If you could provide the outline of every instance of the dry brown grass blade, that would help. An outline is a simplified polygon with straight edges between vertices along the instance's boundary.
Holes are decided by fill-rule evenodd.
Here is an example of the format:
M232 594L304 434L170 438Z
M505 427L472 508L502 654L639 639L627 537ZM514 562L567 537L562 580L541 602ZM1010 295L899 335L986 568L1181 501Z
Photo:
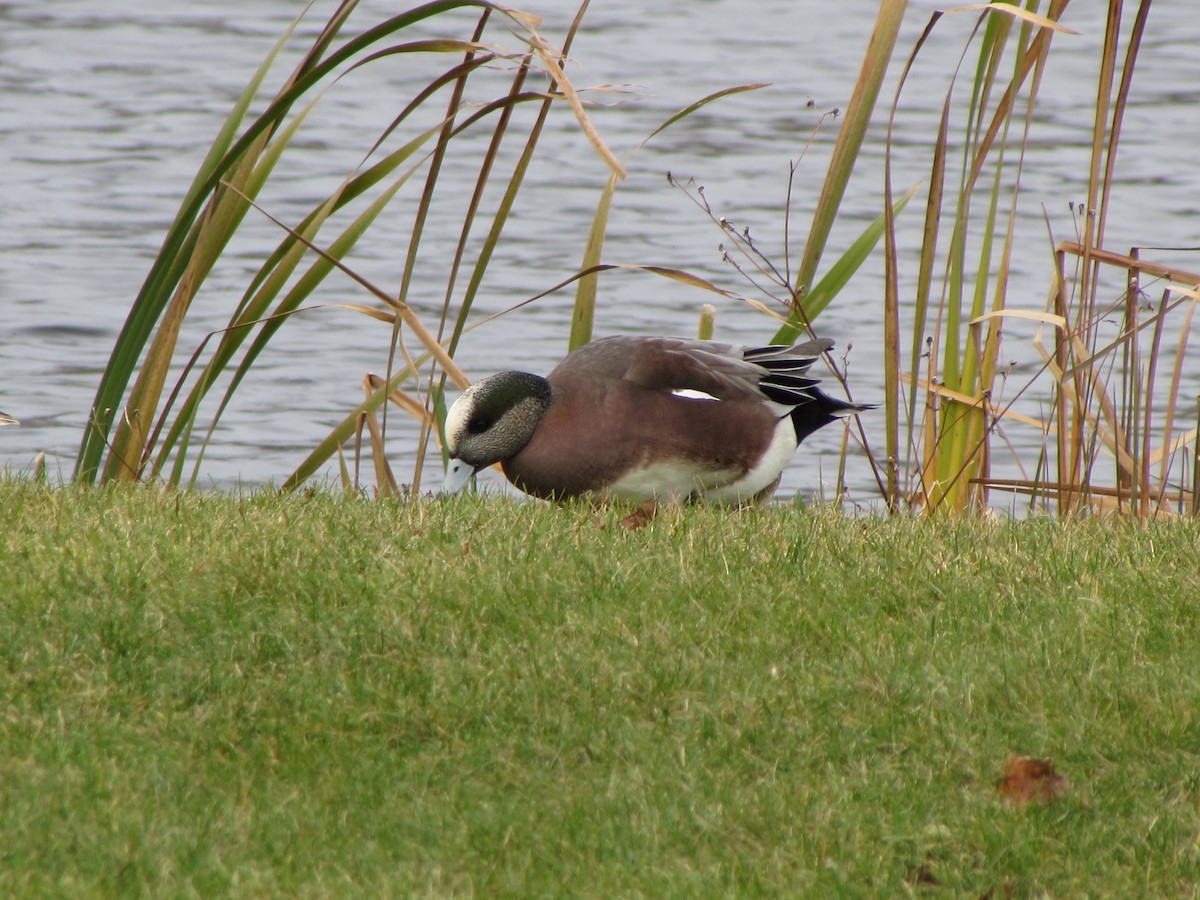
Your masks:
M369 432L372 458L377 489L380 496L389 497L399 497L400 490L386 456L382 430L374 410L368 410L361 415ZM363 379L363 388L368 398L372 395L375 386L372 382L379 381L376 377L369 375Z
M1127 474L1135 474L1134 457L1122 446L1121 433L1116 406L1110 396L1105 379L1097 367L1074 365L1067 370L1060 368L1059 352L1049 353L1039 337L1035 342L1058 389L1058 394L1071 410L1070 422L1073 430L1071 437L1073 462L1068 470L1076 474L1069 478L1060 480L1068 483L1077 478L1083 461L1082 456L1084 446L1083 429L1086 425L1092 429L1091 433L1116 459L1119 467ZM1086 346L1078 332L1071 331L1055 342L1059 348L1066 347L1076 359L1089 355ZM1063 419L1060 415L1058 433L1063 434Z
M621 179L625 179L627 173L622 163L605 144L588 117L578 93L567 78L558 60L560 54L532 28L527 41L555 81L555 87L567 101L585 135L597 153L615 175Z
M783 317L760 302L720 287L705 279L684 270L663 266L640 264L602 263L582 270L539 293L497 312L475 321L462 331L472 331L496 319L544 298L588 276L612 270L645 271L749 305L759 311L783 321Z
M526 30L533 30L541 26L543 21L542 17L526 11L511 7L501 5L497 5L496 9L515 21L520 23Z
M1080 274L1076 324L1084 331L1089 323L1095 321L1098 270L1089 258L1090 251L1103 247L1104 226L1107 216L1106 206L1111 185L1109 180L1115 160L1117 133L1108 133L1109 113L1113 103L1113 86L1116 69L1122 6L1121 0L1109 0L1104 43L1100 63L1093 120L1086 213L1083 223L1083 245L1085 249ZM1086 330L1087 339L1090 344L1091 332Z
M1047 433L1053 432L1055 428L1054 424L1017 412L1009 407L996 405L986 398L974 397L948 388L941 384L931 383L924 379L916 379L917 386L930 394L952 400L963 405L982 408L990 416L996 419L1007 419L1027 425ZM909 373L901 373L902 383L912 383L913 379Z
M432 418L425 404L401 389L396 389L388 394L388 401L410 415L419 423L430 425L434 424ZM386 383L383 379L376 375L369 373L364 380L364 385L368 390L368 396L382 389Z
M947 14L988 11L1008 15L1025 21L1040 28L1044 28L1063 33L1072 34L1079 33L1064 26L1053 19L1043 16L1024 8L1007 3L989 3L958 6L949 8L942 11Z
M1090 283L1099 285L1101 265L1117 266L1129 285L1137 285L1142 275L1171 280L1164 286L1162 299L1153 315L1139 318L1137 303L1124 303L1126 323L1120 335L1099 350L1085 345L1081 334L1076 332L1066 341L1060 340L1053 368L1061 386L1060 401L1070 405L1075 422L1087 425L1106 450L1115 455L1123 485L1135 491L1136 511L1142 518L1162 502L1154 497L1167 498L1169 466L1174 454L1194 440L1193 431L1173 440L1174 412L1177 405L1190 329L1196 304L1200 298L1200 275L1161 265L1130 255L1088 249L1072 241L1059 245L1060 252L1091 260L1096 269L1091 274ZM1165 405L1166 413L1156 449L1154 445L1153 399L1156 367L1168 314L1185 305ZM1126 375L1138 405L1123 411L1117 410L1096 368L1127 346ZM1137 343L1140 334L1153 328L1145 374L1137 374L1142 355ZM1156 488L1150 469L1157 464L1159 469ZM1047 351L1039 344L1038 350L1046 357ZM1140 435L1131 434L1131 429L1140 430Z
M423 323L412 309L375 285L341 261L288 226L235 188L230 187L259 212L281 228L287 231L298 241L342 272L385 304L399 316L405 326L411 329L423 346L445 371L454 383L464 389L471 383L433 334Z
M1180 328L1169 392L1170 397L1163 429L1163 445L1160 449L1161 464L1159 482L1165 488L1167 482L1170 459L1173 454L1181 445L1172 446L1172 435L1174 430L1176 401L1181 390L1185 354L1197 305L1200 300L1200 290L1193 289L1182 292L1192 299L1184 314L1184 320ZM1195 429L1191 433L1191 441L1195 441ZM1151 463L1157 461L1152 458Z
M1117 404L1113 399L1106 380L1095 367L1074 367L1075 375L1065 377L1050 356L1049 369L1056 381L1059 393L1072 411L1072 422L1079 421L1078 434L1073 437L1081 467L1091 470L1095 459L1086 459L1085 449L1090 445L1103 450L1115 460L1118 471L1131 484L1142 484L1142 470L1138 455L1125 439L1126 430L1119 421ZM1070 344L1077 353L1084 352L1084 345L1078 334L1071 334ZM1081 474L1072 466L1073 477L1060 481L1064 483L1080 482ZM1085 493L1094 486L1081 484L1079 490Z
M358 304L339 303L309 308L340 308L358 313L388 325L394 325L397 321L397 314L386 309Z
M1085 503L1096 513L1124 513L1140 495L1129 488L1111 487L1101 485L1021 479L987 478L974 481L991 489L1038 498L1051 494L1068 494ZM1192 489L1165 490L1160 501L1150 506L1149 517L1175 518L1179 515L1167 504L1175 504L1185 508L1194 502L1196 494Z
M1151 466L1160 462L1163 466L1163 473L1159 484L1167 485L1167 466L1172 456L1189 446L1196 446L1197 438L1200 428L1194 427L1176 436L1167 443L1153 450L1147 457Z
M1097 203L1093 190L1095 183L1089 182L1089 208L1096 211L1095 247L1102 247L1112 186L1115 180L1115 166L1121 131L1136 62L1145 28L1150 6L1149 0L1140 3L1128 44L1120 81L1115 98L1112 102L1112 116L1108 131L1108 143L1103 178L1100 184L1100 197ZM1106 35L1105 52L1102 68L1104 83L1111 93L1112 67L1115 63L1116 38ZM1112 18L1114 9L1119 20L1122 2L1110 2L1109 34L1113 35L1116 31ZM1097 130L1101 131L1102 122L1097 121Z
M1200 274L1126 254L1095 248L1089 248L1077 241L1062 241L1056 247L1055 251L1079 257L1087 256L1091 260L1098 263L1104 263L1173 282L1187 289L1200 287Z

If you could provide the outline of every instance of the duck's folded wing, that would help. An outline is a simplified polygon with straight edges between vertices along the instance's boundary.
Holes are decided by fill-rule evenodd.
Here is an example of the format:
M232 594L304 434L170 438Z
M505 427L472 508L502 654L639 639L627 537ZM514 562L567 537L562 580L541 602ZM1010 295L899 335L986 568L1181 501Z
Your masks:
M727 345L699 341L663 340L651 345L637 348L632 354L623 379L647 388L674 392L689 391L702 393L720 400L747 399L762 399L757 386L766 373L763 367L742 359L740 349Z
M834 347L834 341L827 338L818 338L794 345L773 345L745 349L742 355L746 360L776 372L796 373L806 371L825 352Z
M601 392L606 382L621 381L649 389L690 397L707 397L719 400L769 400L782 405L796 406L812 398L808 392L819 380L805 373L833 341L817 339L793 346L784 345L746 348L716 342L676 338L616 336L596 340L570 355L550 376L551 384Z

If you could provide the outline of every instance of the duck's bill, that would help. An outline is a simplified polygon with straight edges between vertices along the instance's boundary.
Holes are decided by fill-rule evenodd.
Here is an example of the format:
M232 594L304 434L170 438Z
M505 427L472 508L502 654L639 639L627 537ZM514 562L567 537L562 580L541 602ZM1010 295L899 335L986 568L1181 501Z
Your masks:
M477 470L476 468L459 459L451 459L448 464L443 484L441 490L441 495L450 495L460 492L470 480Z

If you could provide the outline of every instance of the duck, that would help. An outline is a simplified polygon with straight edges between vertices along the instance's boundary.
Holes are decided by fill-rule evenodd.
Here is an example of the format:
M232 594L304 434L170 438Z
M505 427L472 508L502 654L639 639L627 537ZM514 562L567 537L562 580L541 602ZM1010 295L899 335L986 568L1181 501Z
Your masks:
M528 495L557 502L583 497L596 501L619 499L642 503L711 502L744 506L762 502L776 490L784 468L801 442L821 427L874 407L833 398L818 388L819 379L808 373L813 363L835 343L821 337L792 345L743 346L696 339L619 335L597 339L568 354L546 377L519 371L500 372L473 383L454 401L445 418L444 445L449 457L442 494L457 494L478 471L498 463L509 482Z

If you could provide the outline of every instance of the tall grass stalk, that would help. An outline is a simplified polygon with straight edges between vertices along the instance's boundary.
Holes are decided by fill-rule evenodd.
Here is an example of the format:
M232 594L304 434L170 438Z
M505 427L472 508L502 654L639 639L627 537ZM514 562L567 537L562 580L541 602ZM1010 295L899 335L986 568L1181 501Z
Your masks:
M1129 32L1122 31L1123 2L1111 0L1098 73L1088 194L1078 241L1060 243L1047 309L1013 309L1007 295L1026 151L1036 127L1036 104L1053 37L1062 33L1067 0L1031 1L1021 6L993 2L981 12L973 34L973 73L961 98L957 74L944 102L929 169L929 189L913 299L901 303L898 272L902 259L892 220L888 219L885 318L888 507L954 511L985 510L993 487L1030 494L1032 506L1062 513L1113 508L1143 516L1188 505L1187 487L1169 488L1169 471L1180 450L1195 441L1195 433L1176 434L1175 416L1199 278L1102 247L1124 112L1150 5L1141 3ZM1039 322L1035 343L1043 354L1044 367L1002 401L999 354L1005 324L1018 320ZM991 476L997 440L1007 443L1005 427L1036 427L1051 454L1017 463L1036 472L1019 480ZM908 60L892 110L892 120L902 114L906 75L942 19L933 16ZM1139 313L1143 274L1165 282L1158 308L1148 317ZM1019 401L1048 393L1050 417L1030 417L1015 408ZM1116 341L1102 347L1100 321L1119 311L1124 327ZM1101 276L1103 266L1122 266L1126 284L1115 287ZM884 210L890 209L892 155L897 151L889 137ZM1112 487L1098 490L1107 468L1099 462L1107 454L1116 462ZM902 337L904 315L911 315L906 361ZM1170 373L1164 397L1158 387L1164 367ZM955 162L949 148L961 144L961 157ZM1169 348L1163 339L1177 332L1179 339ZM1179 330L1166 326L1172 314ZM1045 329L1053 332L1046 351Z
M531 159L549 106L566 95L575 98L571 108L599 150L604 148L530 15L482 0L437 0L388 18L340 44L338 39L357 3L349 0L338 6L284 85L256 118L247 115L292 31L282 37L239 98L203 163L121 332L101 382L76 466L75 479L82 483L152 477L178 484L185 480L201 403L223 379L226 386L190 469L196 479L205 445L236 390L288 318L304 306L334 269L356 276L346 262L356 244L412 178L424 171L424 184L413 218L398 291L392 294L367 285L382 307L348 306L392 325L389 378L355 415L377 409L427 354L460 385L467 382L452 362L452 351ZM205 339L192 354L181 378L162 401L182 330L212 268L309 117L317 114L326 88L401 55L435 60L446 53L460 58L413 93L340 186L294 227L282 225L284 237L253 278L225 328ZM492 136L483 153L476 189L464 217L458 255L449 274L439 326L425 325L407 301L442 160L488 119L494 120ZM512 126L512 110L531 101L541 105L507 185L454 317L451 310L464 244L475 226L483 187L491 181L498 148ZM454 13L472 7L480 13L469 39L405 39L413 26L456 20ZM497 66L510 72L509 88L478 108L463 109L464 86L482 78L491 86ZM496 17L528 42L526 51L510 54L482 41ZM556 73L548 91L524 89L534 55ZM327 239L322 231L334 215L355 202L367 204L336 237ZM417 113L441 96L447 104L434 127L413 128ZM311 468L333 457L349 433L343 430L340 440L323 441L308 462ZM416 336L422 350L415 354L403 346L402 330ZM412 135L396 150L384 148L392 134ZM453 319L447 349L441 345L447 318Z
M991 3L983 7L945 99L932 143L920 245L913 258L897 239L896 217L918 190L894 187L892 126L903 115L912 64L941 33L942 13L933 15L906 61L890 108L882 213L830 262L827 243L892 59L907 3L882 0L854 92L845 110L803 248L793 247L792 164L783 211L783 260L776 264L743 227L716 213L695 183L682 187L721 230L725 256L759 296L743 296L669 264L604 262L605 231L626 164L605 147L563 66L589 3L582 2L558 50L539 32L534 17L481 0L438 0L390 17L347 40L340 38L357 3L340 4L261 114L249 115L292 31L284 35L245 88L199 170L113 349L80 450L74 478L81 483L140 478L195 484L218 421L289 317L312 306L318 290L334 270L354 279L375 302L342 304L387 326L388 360L384 375L365 374L365 398L311 450L283 486L294 489L332 460L357 484L341 454L355 440L355 473L365 445L382 491L399 490L386 460L389 404L418 420L422 431L411 486L420 490L428 441L444 420L444 382L467 383L452 359L465 329L486 324L470 315L554 106L566 107L611 173L601 192L578 273L524 303L577 283L568 351L590 340L601 273L617 270L649 273L750 303L775 318L775 341L794 341L832 303L880 242L884 242L885 447L878 457L860 423L857 434L889 510L986 510L993 490L1028 494L1031 509L1070 513L1111 509L1144 517L1198 506L1188 473L1198 437L1179 412L1200 277L1104 247L1122 123L1151 4L1139 2L1130 25L1121 0L1111 0L1098 71L1088 187L1075 240L1060 242L1045 308L1014 308L1008 297L1026 154L1036 130L1039 88L1069 0ZM283 236L249 283L225 325L192 350L173 387L167 381L183 352L177 345L213 267L311 117L325 114L323 96L335 84L400 57L452 61L406 99L341 184L295 223L278 223ZM476 171L437 311L428 322L408 303L449 154L475 154ZM382 290L354 271L353 250L404 191L418 185L396 290ZM1005 328L1035 322L1043 367L1023 384L999 364ZM473 26L457 37L407 39L407 29L454 18L463 8L479 11ZM1017 443L1041 447L1037 458L1018 458L1019 479L994 476L996 455ZM646 139L717 99L763 85L750 84L719 91L680 110ZM489 39L502 28L517 33L521 48L505 52ZM914 296L901 298L901 266L915 266ZM480 83L491 100L467 107L467 89ZM1010 441L1009 429L1034 429L1034 440ZM1115 339L1100 324L1115 315L1122 325ZM213 391L221 391L210 418L201 415ZM495 208L484 208L492 187L501 188ZM1142 298L1151 289L1159 295L1148 311ZM844 383L837 359L826 361ZM532 116L514 115L532 102Z

